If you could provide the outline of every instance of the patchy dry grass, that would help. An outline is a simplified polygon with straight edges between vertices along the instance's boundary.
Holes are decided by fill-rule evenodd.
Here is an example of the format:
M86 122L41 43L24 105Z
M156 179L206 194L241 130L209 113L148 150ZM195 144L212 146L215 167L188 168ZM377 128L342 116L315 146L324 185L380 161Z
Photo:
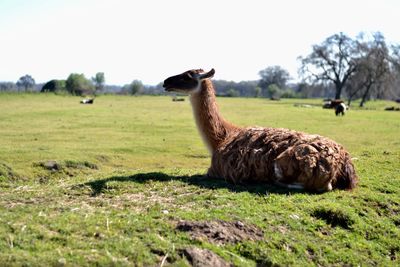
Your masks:
M335 117L332 110L294 107L299 100L272 102L262 99L218 99L223 113L228 119L240 125L260 125L290 128L324 135L336 140L348 148L353 156L360 179L359 187L352 192L336 191L323 194L311 194L263 185L237 186L203 176L208 166L210 159L196 131L188 101L174 103L167 97L127 97L111 96L99 97L94 105L79 105L79 99L74 97L46 95L2 95L0 99L0 224L0 265L65 265L69 266L102 265L165 265L184 266L200 260L198 255L240 266L271 265L367 265L398 266L400 259L400 113L383 111L384 102L371 103L369 110L352 110L344 117ZM230 231L218 229L222 225L250 229L259 229L263 238L245 239L234 242L212 242ZM180 221L202 226L201 238L177 228ZM305 103L320 103L315 100L304 100Z

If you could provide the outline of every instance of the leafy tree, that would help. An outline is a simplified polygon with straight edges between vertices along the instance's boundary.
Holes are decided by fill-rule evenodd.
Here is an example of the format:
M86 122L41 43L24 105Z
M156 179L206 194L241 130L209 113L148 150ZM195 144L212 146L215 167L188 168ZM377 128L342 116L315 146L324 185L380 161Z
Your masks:
M267 89L269 97L272 98L280 98L281 94L282 94L282 90L275 84L270 84Z
M143 83L139 80L134 80L129 86L129 91L132 95L136 95L141 93L142 92L144 87Z
M256 98L261 96L262 90L259 86L258 86L254 88L254 97L256 97Z
M272 67L268 67L265 69L260 71L259 74L261 78L259 82L258 86L265 90L271 85L275 84L278 88L286 88L287 83L290 78L289 72L281 67L279 66L270 66Z
M240 94L238 91L232 88L228 90L226 96L231 97L238 97Z
M99 72L93 77L92 78L93 83L94 81L96 91L100 91L104 89L105 83L105 77L104 72Z
M34 88L35 84L35 80L31 76L27 74L19 78L19 79L16 84L18 88L23 88L26 92L29 88L30 89Z
M68 92L74 95L77 95L92 94L94 90L94 87L91 81L85 78L84 74L71 73L73 74L70 74L66 81L66 88Z
M41 92L53 92L66 90L66 80L57 80L53 79L55 80L51 80L44 84L41 90Z
M314 45L311 54L304 58L300 57L302 64L299 73L307 80L315 82L332 82L335 86L335 98L340 100L343 89L349 78L353 75L357 68L357 63L358 55L356 52L357 44L354 40L342 33L329 36L322 44Z

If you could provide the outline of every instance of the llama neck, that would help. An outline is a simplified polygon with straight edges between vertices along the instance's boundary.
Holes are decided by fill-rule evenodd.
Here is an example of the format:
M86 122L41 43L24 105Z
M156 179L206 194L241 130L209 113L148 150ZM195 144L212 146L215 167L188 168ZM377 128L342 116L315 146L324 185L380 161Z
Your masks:
M201 87L199 91L191 95L190 98L192 104L193 110L194 115L197 126L203 139L211 153L213 153L232 131L238 127L233 125L228 122L220 115L217 103L216 102L215 91L211 81L207 79L201 82Z

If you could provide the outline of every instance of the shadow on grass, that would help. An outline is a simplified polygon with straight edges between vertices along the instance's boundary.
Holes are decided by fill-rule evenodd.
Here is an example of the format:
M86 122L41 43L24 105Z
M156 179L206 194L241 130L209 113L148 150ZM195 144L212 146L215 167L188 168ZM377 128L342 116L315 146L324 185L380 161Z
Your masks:
M115 176L103 179L88 182L83 184L77 185L78 187L85 186L90 186L92 190L92 196L100 195L107 187L107 182L122 182L145 183L153 181L163 182L172 181L179 181L191 185L207 189L218 189L225 188L233 192L248 192L256 194L276 193L281 194L287 194L302 193L305 191L282 188L274 186L270 184L255 184L237 185L229 183L222 179L212 178L202 175L190 175L192 176L184 175L180 176L170 175L160 172L150 172L148 173L140 173L129 176Z

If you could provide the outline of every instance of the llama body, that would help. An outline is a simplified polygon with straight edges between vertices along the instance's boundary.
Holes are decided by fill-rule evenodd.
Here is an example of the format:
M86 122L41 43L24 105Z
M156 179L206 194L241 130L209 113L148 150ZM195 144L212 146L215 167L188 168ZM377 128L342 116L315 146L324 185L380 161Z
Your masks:
M208 174L213 177L222 177L235 183L252 182L265 182L293 188L303 188L313 191L328 191L334 188L346 189L355 187L355 180L349 178L355 175L350 156L340 145L329 139L316 135L311 135L286 129L266 128L244 128L227 138L213 153L211 165Z
M238 127L228 122L220 115L215 99L215 91L210 79L214 73L214 69L205 74L202 70L191 70L164 80L164 87L168 91L186 92L190 95L194 116L200 133L212 156L211 165L208 172L208 176L222 178L235 183L258 182L272 183L291 188L303 188L313 191L328 191L335 188L344 189L351 189L356 185L357 179L351 159L347 151L340 145L329 139L316 135L311 135L286 129L252 127L248 128Z

